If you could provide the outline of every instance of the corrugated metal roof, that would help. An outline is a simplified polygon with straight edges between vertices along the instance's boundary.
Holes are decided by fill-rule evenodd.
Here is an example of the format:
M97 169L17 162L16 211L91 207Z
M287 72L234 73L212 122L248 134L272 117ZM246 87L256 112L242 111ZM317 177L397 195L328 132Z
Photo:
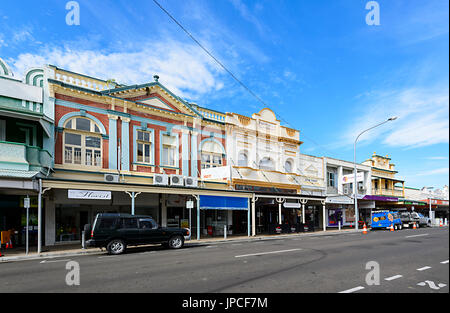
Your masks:
M38 174L40 172L38 171L29 171L11 170L4 170L0 169L0 177L4 177L23 178L31 178Z

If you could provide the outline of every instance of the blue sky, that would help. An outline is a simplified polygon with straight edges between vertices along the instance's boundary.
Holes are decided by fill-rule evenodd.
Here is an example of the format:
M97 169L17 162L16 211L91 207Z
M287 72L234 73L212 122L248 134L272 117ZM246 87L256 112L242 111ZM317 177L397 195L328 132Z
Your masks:
M394 115L399 119L364 135L358 143L357 160L362 162L374 153L390 156L401 176L410 187L434 186L438 188L449 184L449 5L447 0L379 0L381 26L366 25L366 0L158 0L162 5L189 30L192 34L274 110L286 125L301 130L302 152L307 154L353 160L353 141L359 132ZM154 74L159 74L161 83L188 100L213 109L250 115L264 106L242 88L197 46L151 1L80 1L80 26L66 25L66 1L21 1L3 0L0 9L0 57L7 61L17 76L21 77L27 68L48 63L104 79L115 78L119 83L132 84L150 82Z

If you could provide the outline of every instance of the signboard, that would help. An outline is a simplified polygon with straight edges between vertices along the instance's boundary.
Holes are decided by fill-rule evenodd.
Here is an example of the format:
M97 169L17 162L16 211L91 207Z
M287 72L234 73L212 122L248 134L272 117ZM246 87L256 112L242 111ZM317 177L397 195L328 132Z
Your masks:
M301 204L297 202L284 202L283 204L284 208L291 208L296 209L301 208Z
M343 175L341 181L342 184L345 184L354 183L354 174L349 174L347 175ZM358 182L360 181L364 181L364 172L358 172L356 177Z
M30 207L30 199L31 198L27 197L23 199L24 203L23 201L24 205L23 204L24 208L29 209Z
M350 197L344 196L338 196L336 197L327 197L326 199L326 203L347 204L352 204L354 203L354 199Z
M71 199L85 199L106 200L110 200L111 198L111 191L102 191L82 190L68 190L68 198Z
M194 201L190 200L186 201L186 208L189 209L193 209L194 207Z
M230 180L230 170L231 170L230 166L223 166L221 167L209 168L201 170L201 179L206 180L221 180L225 181Z

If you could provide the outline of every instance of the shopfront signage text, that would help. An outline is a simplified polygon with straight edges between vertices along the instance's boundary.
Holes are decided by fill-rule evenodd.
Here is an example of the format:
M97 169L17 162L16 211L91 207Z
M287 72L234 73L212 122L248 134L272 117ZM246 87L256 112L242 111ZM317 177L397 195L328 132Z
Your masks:
M68 198L71 199L85 199L106 200L110 200L111 198L111 191L102 191L82 190L68 190Z

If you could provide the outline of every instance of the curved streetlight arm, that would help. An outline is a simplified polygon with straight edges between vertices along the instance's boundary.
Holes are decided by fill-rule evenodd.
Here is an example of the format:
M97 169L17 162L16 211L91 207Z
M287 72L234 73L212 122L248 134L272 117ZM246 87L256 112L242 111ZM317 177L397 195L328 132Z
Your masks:
M355 141L354 144L354 179L353 188L354 198L355 218L355 229L358 230L359 217L357 203L357 175L356 154L356 144L360 136L366 132L382 125L390 121L397 119L397 117L393 117L386 120L363 131L357 136Z

